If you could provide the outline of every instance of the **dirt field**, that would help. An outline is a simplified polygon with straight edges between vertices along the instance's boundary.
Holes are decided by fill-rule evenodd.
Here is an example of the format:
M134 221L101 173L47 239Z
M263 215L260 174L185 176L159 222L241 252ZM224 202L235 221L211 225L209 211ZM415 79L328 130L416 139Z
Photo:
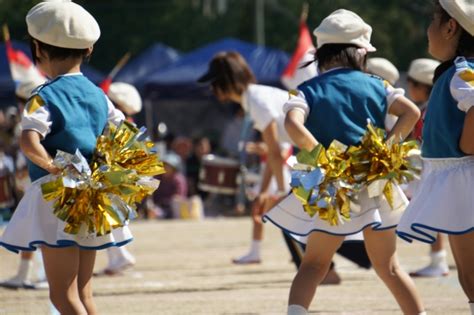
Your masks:
M94 278L95 297L101 314L285 314L288 292L295 270L278 229L268 224L263 249L264 262L260 265L238 266L230 264L231 258L244 253L248 247L251 227L249 218L227 219L210 219L198 222L184 221L173 221L133 222L132 227L135 237L129 248L137 259L136 267L122 276ZM401 314L395 301L373 272L360 269L341 257L336 257L336 268L344 280L340 286L321 286L309 310L314 314ZM416 284L421 293L429 314L469 314L468 305L457 280L456 270L452 270L449 276L439 279L417 279ZM0 289L0 314L49 314L51 309L46 291ZM407 270L412 270L425 264L428 260L428 246L420 244L409 245L400 241L399 250L403 267ZM16 271L19 257L0 248L0 280L10 276ZM99 253L96 267L99 271L106 263L106 253ZM448 257L452 266L452 256Z

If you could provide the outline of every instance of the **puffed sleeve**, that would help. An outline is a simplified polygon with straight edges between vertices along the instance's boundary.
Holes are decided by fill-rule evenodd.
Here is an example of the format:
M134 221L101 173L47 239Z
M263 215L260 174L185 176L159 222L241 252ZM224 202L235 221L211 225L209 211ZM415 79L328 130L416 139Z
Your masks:
M47 106L44 102L39 95L35 95L30 98L26 105L22 115L21 126L22 130L33 130L37 132L44 138L51 130L51 126L52 124L50 112Z
M396 88L392 86L389 82L384 80L384 85L386 94L387 106L388 104L387 113L393 103L398 97L406 95L405 94L405 90L401 88Z
M106 98L107 103L108 107L108 121L116 125L119 125L121 121L125 120L125 117L123 113L119 110L118 110L107 96L105 96Z
M298 90L291 90L289 93L289 99L285 104L283 108L283 110L285 114L292 110L298 110L304 113L305 119L306 119L309 113L310 109L306 100L306 98L303 92Z
M464 57L458 57L455 61L456 71L451 81L450 86L450 91L454 99L458 102L458 106L459 110L466 112L474 105L474 69L469 68L469 65Z

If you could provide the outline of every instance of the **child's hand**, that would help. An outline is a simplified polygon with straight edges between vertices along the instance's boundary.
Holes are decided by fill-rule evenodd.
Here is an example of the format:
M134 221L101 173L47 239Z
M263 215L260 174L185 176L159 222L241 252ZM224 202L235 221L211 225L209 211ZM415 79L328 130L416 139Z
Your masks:
M45 168L45 170L49 172L51 174L56 175L60 174L62 170L60 168L53 164L53 163L52 159L47 165Z

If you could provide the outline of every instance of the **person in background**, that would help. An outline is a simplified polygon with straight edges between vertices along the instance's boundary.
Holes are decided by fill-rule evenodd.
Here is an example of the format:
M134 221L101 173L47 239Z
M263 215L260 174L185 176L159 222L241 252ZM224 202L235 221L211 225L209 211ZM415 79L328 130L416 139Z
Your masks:
M127 121L133 122L133 116L141 111L142 107L142 100L138 91L133 85L122 82L112 82L107 93L109 98L118 110L120 110L125 116ZM107 248L108 263L106 269L95 275L100 275L102 274L111 276L121 274L123 271L132 267L136 264L136 259L127 249L125 245L120 247L111 247Z
M366 72L376 75L387 81L391 86L396 86L400 76L398 69L388 60L384 58L377 57L373 58L369 58L367 61ZM388 114L385 119L385 127L388 132L392 129L395 124L397 120L397 116Z
M193 140L193 147L191 155L186 159L186 176L188 184L188 196L199 195L204 200L208 194L198 189L199 173L203 156L211 153L211 144L209 138L205 137L198 137Z
M177 199L185 199L187 196L187 184L186 179L182 172L182 161L179 155L170 151L160 158L164 164L165 169L165 173L156 177L161 180L159 186L147 203L149 208L156 212L158 217L169 219L175 217L173 210L173 202Z
M48 289L48 285L45 274L42 259L37 259L37 266L35 269L35 252L29 251L22 251L20 255L20 263L16 275L6 280L0 282L0 287L20 289ZM18 147L18 142L19 134L15 131L12 135L10 149L16 151L14 156L15 162L15 168L14 191L16 199L19 201L22 197L26 189L30 183L28 172L26 159ZM15 90L19 110L23 111L25 105L35 89L47 80L42 76L32 76L18 83ZM42 255L39 251L36 255ZM17 129L15 126L13 129Z
M441 64L438 61L426 58L421 58L412 61L409 67L407 80L408 82L408 90L409 98L418 105L421 112L421 116L414 129L411 137L422 143L422 138L423 123L425 118L428 102L433 85L433 79L436 68ZM449 267L447 261L447 254L445 248L445 244L446 240L443 234L438 233L436 241L430 245L431 249L430 254L430 263L425 267L410 273L411 277L434 277L445 276L449 274ZM413 195L417 186L416 184L410 185L409 198Z

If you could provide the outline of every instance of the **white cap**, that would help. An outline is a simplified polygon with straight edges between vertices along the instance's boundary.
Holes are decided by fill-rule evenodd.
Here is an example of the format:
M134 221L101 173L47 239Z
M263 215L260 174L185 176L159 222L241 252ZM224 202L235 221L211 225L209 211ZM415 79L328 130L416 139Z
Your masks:
M27 14L26 19L29 34L34 38L44 43L58 47L74 49L85 49L93 46L100 36L100 29L98 24L92 15L79 5L69 1L50 1L46 2L42 2L33 7Z
M416 59L412 61L409 67L407 75L411 78L421 83L432 86L433 84L433 80L435 69L439 66L440 62L432 59L424 58L419 58L421 59Z
M367 71L380 77L388 81L391 85L395 85L399 78L400 77L399 72L395 66L388 60L384 58L371 58L367 60Z
M34 89L35 89L40 85L46 82L46 78L42 76L38 75L37 76L33 76L29 78L27 78L19 82L15 90L15 94L19 97L26 100L29 99Z
M109 98L123 111L128 115L133 115L139 112L142 108L142 101L139 93L135 87L127 83L119 82L113 82L110 86L108 93Z
M367 51L372 52L377 49L371 45L370 41L372 30L371 26L367 24L356 14L354 12L343 9L340 9L335 11L325 18L317 28L313 32L317 39L317 48L319 48L325 44L353 44L359 47L367 49Z
M474 0L440 0L439 2L443 9L453 18L470 34L474 36Z

